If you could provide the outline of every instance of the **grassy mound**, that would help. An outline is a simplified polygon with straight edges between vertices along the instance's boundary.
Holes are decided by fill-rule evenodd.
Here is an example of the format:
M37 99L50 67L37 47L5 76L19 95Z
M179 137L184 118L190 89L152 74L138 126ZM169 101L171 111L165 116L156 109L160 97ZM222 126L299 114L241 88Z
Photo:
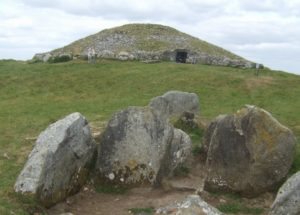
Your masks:
M115 40L115 44L111 47L107 47L108 50L113 51L117 53L123 51L128 51L130 52L139 50L142 51L162 51L178 49L187 49L198 52L205 53L210 55L227 57L233 59L242 59L242 58L222 48L187 34L170 27L156 24L128 24L122 26L106 29L97 33L78 40L61 48L51 51L54 55L58 53L71 53L75 55L79 55L90 46L97 46L105 41L106 45L110 41ZM126 38L129 40L124 43L120 42L121 38Z

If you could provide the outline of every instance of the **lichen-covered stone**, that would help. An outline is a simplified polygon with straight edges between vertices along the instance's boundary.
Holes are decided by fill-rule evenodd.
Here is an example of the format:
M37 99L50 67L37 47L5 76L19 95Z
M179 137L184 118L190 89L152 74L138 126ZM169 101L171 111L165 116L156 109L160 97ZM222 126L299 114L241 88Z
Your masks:
M115 114L109 122L106 129L101 137L98 153L96 168L98 174L101 178L105 178L112 183L123 184L137 184L145 182L153 184L159 184L163 177L169 175L176 165L184 160L183 156L189 155L186 148L188 143L188 139L183 132L175 130L167 121L161 118L149 107L130 107ZM176 154L174 159L173 154Z
M204 189L211 191L230 191L239 193L246 196L254 196L269 190L275 189L286 176L292 164L295 151L295 145L296 141L292 132L286 127L282 125L265 110L252 106L247 106L233 115L224 115L216 118L209 127L205 136L204 143L208 148L206 164L208 169L208 174L205 183Z
M278 192L275 200L271 208L270 215L281 215L285 214L292 215L299 215L300 213L300 171L299 171L288 179L281 187Z
M185 113L186 112L193 114L199 114L199 110L200 106L198 97L195 93L191 93L178 91L169 91L163 95L154 98L150 101L149 106L155 110L162 118L167 119L173 116L175 116L179 117Z
M165 207L162 207L156 210L156 214L161 214L180 215L222 215L222 213L217 209L210 205L200 198L200 196L196 195L190 195L185 198L185 199L178 203L174 203L169 205Z
M79 113L74 113L52 124L44 131L40 134L33 149L28 158L28 160L18 178L15 184L15 191L24 194L32 195L46 207L50 206L62 200L78 191L85 182L87 178L89 170L95 150L95 143L92 137L89 126L85 118Z

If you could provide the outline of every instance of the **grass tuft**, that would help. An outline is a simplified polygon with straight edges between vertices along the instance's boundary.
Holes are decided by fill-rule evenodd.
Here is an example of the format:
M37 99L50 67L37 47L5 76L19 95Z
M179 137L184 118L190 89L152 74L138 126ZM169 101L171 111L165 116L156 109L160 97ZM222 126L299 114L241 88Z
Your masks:
M258 215L256 214L262 214L264 210L261 208L250 208L240 204L236 203L225 203L218 206L217 207L221 212L226 213L236 214L238 213Z
M100 193L113 194L127 194L125 193L129 190L126 188L115 185L97 185L95 189L96 191L96 192Z
M150 215L155 213L155 209L153 207L150 207L146 208L133 208L129 209L129 212L135 214L148 214Z

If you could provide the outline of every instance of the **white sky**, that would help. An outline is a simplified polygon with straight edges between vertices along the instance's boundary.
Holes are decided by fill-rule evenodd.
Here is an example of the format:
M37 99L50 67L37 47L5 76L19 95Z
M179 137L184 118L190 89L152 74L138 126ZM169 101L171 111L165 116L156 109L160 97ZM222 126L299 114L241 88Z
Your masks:
M154 23L167 25L229 50L247 59L264 64L270 68L300 74L300 0L179 0L97 0L0 0L0 58L29 59L36 53L48 51L61 47L81 38L98 32L104 29L130 23Z

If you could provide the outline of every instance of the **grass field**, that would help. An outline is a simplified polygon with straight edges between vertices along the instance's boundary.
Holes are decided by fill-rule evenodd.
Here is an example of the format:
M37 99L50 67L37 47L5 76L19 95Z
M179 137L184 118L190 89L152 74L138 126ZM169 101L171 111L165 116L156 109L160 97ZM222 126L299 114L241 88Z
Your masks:
M68 114L77 111L85 115L90 122L106 121L116 111L131 106L140 106L147 105L150 99L171 90L194 92L199 95L201 106L201 115L209 120L220 114L232 113L239 109L246 104L256 105L267 110L283 124L291 128L298 139L297 154L291 173L300 170L300 149L299 145L300 131L300 76L269 70L262 70L260 76L256 77L252 69L239 69L201 65L178 64L169 62L154 64L145 64L138 62L124 62L103 60L92 66L83 61L78 61L56 64L30 64L26 62L8 61L0 61L0 128L1 132L0 139L0 214L29 214L26 212L32 203L26 203L13 193L13 187L15 180L23 166L27 156L33 147L35 137L51 123Z

